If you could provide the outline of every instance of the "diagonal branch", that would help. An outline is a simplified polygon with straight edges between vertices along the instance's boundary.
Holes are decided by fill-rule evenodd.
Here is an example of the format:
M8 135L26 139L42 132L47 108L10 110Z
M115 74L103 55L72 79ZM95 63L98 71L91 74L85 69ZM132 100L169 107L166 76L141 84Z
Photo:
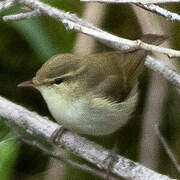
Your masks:
M43 14L38 10L40 9L37 9L30 12L22 13L21 13L14 15L4 16L3 19L6 23L6 21L19 20L26 19L38 16L42 16Z
M151 56L147 56L145 63L145 67L146 66L150 69L161 74L165 79L173 85L180 89L180 74L171 69L167 66L161 62L160 62L152 57Z
M107 169L109 162L109 153L110 151L84 138L70 132L66 131L59 137L55 141L51 138L63 127L47 119L40 116L36 113L29 111L25 108L21 106L15 104L9 101L2 97L0 97L0 116L5 119L7 123L11 124L15 124L15 125L20 127L26 131L30 135L37 136L43 138L44 141L48 142L57 146L63 147L95 165L101 169ZM117 155L117 161L113 165L111 170L113 174L126 178L137 180L142 180L146 179L151 180L170 180L170 178L164 175L155 172L143 166L138 163L134 162L119 155Z
M144 9L154 13L163 17L164 17L169 20L174 21L180 22L180 15L177 14L169 11L156 5L152 4L147 4L137 3L134 5L136 5Z
M138 3L149 4L156 3L154 4L163 3L179 3L180 1L180 0L81 0L81 2L92 2L107 3L121 4L128 3Z
M174 21L180 22L180 15L179 15L176 13L171 12L154 4L151 3L158 3L156 2L163 3L167 3L168 1L164 1L165 0L160 1L154 0L125 0L121 1L123 0L80 0L83 2L91 2L108 3L120 4L125 3L132 3L146 10L156 14L164 17L169 20ZM174 2L173 1L169 1L170 4L170 2Z
M75 22L72 22L68 20L64 19L62 22L66 27L69 30L74 30L91 36L95 38L106 45L110 47L114 48L118 50L122 50L131 51L137 49L144 49L148 51L151 51L165 54L172 58L173 57L179 57L180 55L180 51L174 50L153 45L145 43L140 40L134 40L134 41L122 38L116 36L111 34L104 31L99 32L97 31L81 25Z

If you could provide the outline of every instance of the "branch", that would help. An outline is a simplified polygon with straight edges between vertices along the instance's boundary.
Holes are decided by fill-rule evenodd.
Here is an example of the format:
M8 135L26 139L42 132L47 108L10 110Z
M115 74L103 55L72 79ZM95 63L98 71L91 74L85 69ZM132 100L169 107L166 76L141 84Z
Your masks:
M165 0L160 1L154 0L126 0L128 1L124 0L123 1L121 0L80 0L83 2L97 2L101 3L99 2L108 3L116 3L114 4L121 3L132 3L144 9L154 13L162 16L169 20L174 21L180 22L180 15L177 14L169 11L156 5L152 4L153 3L164 3L169 2L167 1L163 1ZM168 3L172 2L174 1L169 1L170 2ZM178 2L180 2L179 0Z
M151 56L147 56L145 63L145 67L146 66L150 69L161 74L164 78L170 82L170 83L178 88L180 88L180 74L171 69L161 62L160 62L152 57Z
M153 45L148 44L143 42L139 40L134 41L122 38L116 36L101 30L86 22L74 15L75 14L66 13L62 11L42 3L37 0L15 0L18 2L26 5L30 7L35 9L39 9L41 11L45 14L51 17L60 21L65 25L68 30L74 30L91 36L110 47L114 48L118 50L125 50L130 51L136 49L144 49L150 51L162 53L167 55L170 57L180 57L180 51L174 50L167 48L160 47Z
M17 20L21 20L26 18L26 19L38 16L41 16L43 14L37 9L35 10L30 12L24 13L20 13L15 15L3 16L3 20L6 22L7 21Z
M25 108L21 106L15 104L9 101L2 97L0 97L0 116L6 120L10 124L14 124L20 127L26 131L30 135L41 137L44 141L48 142L57 146L63 147L95 165L101 169L107 170L109 162L109 155L110 151L84 138L70 132L66 131L59 137L54 142L54 137L57 132L58 131L63 128L63 127L47 119L40 116L36 113L29 111ZM170 178L164 175L155 172L137 163L123 157L117 154L117 161L113 165L111 171L115 174L122 177L137 180L142 180L146 179L151 180L170 180Z
M163 3L179 3L180 1L180 0L79 0L82 2L92 2L107 3L119 4L130 3L138 3L149 4L156 3L154 4Z
M140 7L144 9L154 13L158 15L162 16L169 20L174 21L180 22L180 15L177 14L169 11L156 5L152 4L148 4L136 3L135 5Z
M62 22L66 27L69 30L74 30L91 36L95 38L106 45L112 48L119 50L131 51L137 49L144 49L144 50L156 52L164 54L169 56L170 58L175 57L179 57L180 55L180 51L174 50L153 45L145 43L140 40L134 40L134 41L122 38L116 36L111 34L104 31L98 32L100 31L93 30L79 24L75 22L72 22L68 20L64 19Z

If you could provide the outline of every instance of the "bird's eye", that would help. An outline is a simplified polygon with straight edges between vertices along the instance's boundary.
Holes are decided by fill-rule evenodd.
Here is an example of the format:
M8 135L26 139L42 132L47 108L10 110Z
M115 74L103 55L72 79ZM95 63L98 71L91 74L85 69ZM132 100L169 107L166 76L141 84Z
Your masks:
M62 78L56 78L54 81L55 84L60 84L65 80Z

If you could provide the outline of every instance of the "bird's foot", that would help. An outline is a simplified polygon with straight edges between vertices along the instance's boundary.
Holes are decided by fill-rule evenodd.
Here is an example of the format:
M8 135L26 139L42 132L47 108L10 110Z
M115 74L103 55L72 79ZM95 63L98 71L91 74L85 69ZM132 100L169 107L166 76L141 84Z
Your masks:
M59 145L58 141L59 142L61 138L63 133L66 131L67 131L67 129L61 126L61 127L55 130L50 139L50 141L56 144L58 143Z
M106 171L107 176L106 174L106 180L109 180L110 179L110 175L114 164L117 160L117 154L118 148L117 150L117 145L115 142L115 144L111 151L110 151L108 156L106 160L108 159L108 163Z

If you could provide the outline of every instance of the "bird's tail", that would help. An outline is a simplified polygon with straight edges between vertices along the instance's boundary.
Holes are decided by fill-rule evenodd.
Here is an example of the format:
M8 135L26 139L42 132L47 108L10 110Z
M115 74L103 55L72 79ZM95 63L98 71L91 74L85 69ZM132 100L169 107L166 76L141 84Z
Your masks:
M126 56L127 61L124 64L125 74L126 78L126 82L128 89L132 89L137 83L137 81L139 77L142 73L144 69L144 64L146 57L150 52L143 49L138 49L132 52L127 53ZM168 37L166 35L150 34L146 34L142 36L141 41L142 41L149 44L158 45L162 44Z
M168 36L166 35L150 34L144 34L141 38L142 41L149 44L158 45L162 44L164 41L168 39Z

